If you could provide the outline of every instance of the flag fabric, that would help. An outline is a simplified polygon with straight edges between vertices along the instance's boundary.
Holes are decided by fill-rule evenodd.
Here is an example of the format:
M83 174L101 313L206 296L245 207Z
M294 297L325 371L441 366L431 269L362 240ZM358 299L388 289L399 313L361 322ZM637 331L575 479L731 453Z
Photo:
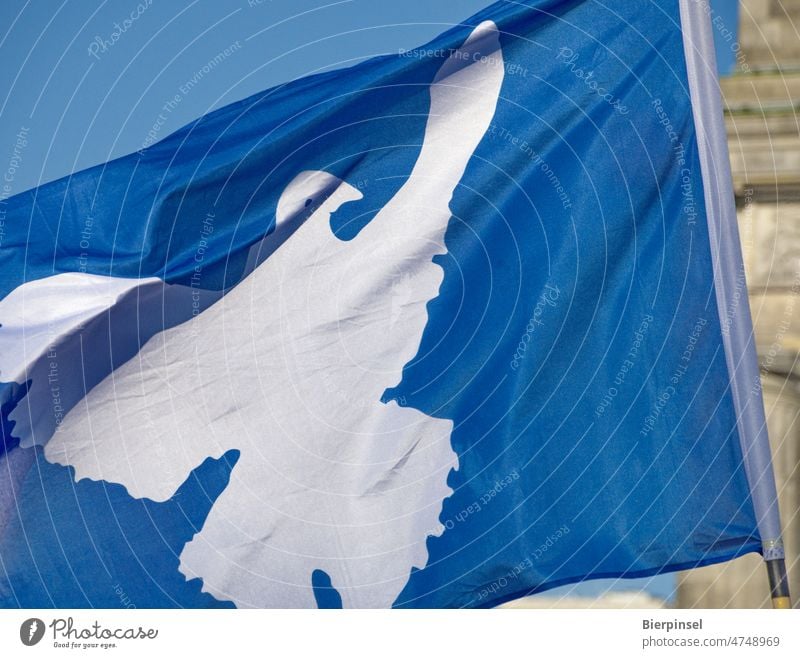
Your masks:
M529 1L497 3L425 46L283 85L213 112L144 150L1 201L0 364L3 444L0 459L0 605L7 607L484 607L590 577L637 577L713 563L762 549L754 471L747 466L753 438L742 418L754 418L761 400L751 346L730 339L747 333L746 292L725 288L725 277L741 265L734 237L719 232L712 169L720 176L699 106L701 68L685 28L688 2ZM743 400L741 372L755 373Z

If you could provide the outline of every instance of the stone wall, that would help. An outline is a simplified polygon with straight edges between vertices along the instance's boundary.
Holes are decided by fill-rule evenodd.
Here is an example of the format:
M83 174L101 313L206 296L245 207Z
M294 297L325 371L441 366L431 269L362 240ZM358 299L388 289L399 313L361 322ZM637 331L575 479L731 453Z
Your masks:
M800 64L800 41L796 30L800 22L800 0L742 0L740 10L740 32L739 41L743 49L747 54L750 67L755 70L763 68L771 69L777 67L785 68Z

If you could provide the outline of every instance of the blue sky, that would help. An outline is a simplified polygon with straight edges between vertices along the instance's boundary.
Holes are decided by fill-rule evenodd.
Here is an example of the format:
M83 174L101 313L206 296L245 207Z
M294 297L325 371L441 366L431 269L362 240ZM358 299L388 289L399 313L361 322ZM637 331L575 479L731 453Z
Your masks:
M350 65L368 57L418 46L487 5L487 0L406 0L395 2L368 0L185 0L179 3L162 0L106 0L98 3L3 0L0 10L0 164L10 160L19 133L24 133L26 145L12 184L13 194L135 150L152 141L154 124L159 124L154 137L161 138L202 114L269 87L318 71ZM643 583L629 582L624 587L642 588L668 597L675 579L669 575ZM737 0L716 0L711 3L726 27L736 27ZM717 49L721 72L731 72L735 60L729 44L719 43ZM199 81L165 112L164 107L192 79ZM603 591L609 584L601 581L578 589L590 595ZM222 59L198 80L198 72L222 53ZM117 28L128 18L130 26L123 30Z

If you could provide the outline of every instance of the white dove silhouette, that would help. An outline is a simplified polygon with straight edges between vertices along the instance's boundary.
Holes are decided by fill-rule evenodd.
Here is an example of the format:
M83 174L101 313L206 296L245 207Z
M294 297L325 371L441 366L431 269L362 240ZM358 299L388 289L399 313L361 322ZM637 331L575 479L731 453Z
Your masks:
M443 532L439 518L443 499L452 493L446 479L458 461L449 441L453 422L380 400L385 391L401 382L403 367L417 354L428 318L426 304L438 295L444 272L431 259L446 252L444 238L450 217L449 201L494 115L505 71L496 25L487 21L444 63L430 89L431 107L421 152L407 182L355 239L343 243L332 234L328 218L343 203L362 197L353 187L324 172L302 172L284 191L277 210L278 231L301 215L308 199L324 199L307 220L280 238L280 246L241 284L199 316L153 337L141 352L106 378L67 416L44 450L49 461L74 467L75 477L122 483L133 497L168 500L203 460L236 448L241 452L227 488L216 500L201 531L186 545L179 559L182 574L203 579L203 590L240 607L314 607L311 572L324 569L347 607L390 607L407 582L412 566L423 568L427 560L426 538ZM391 293L400 284L404 295L399 308Z

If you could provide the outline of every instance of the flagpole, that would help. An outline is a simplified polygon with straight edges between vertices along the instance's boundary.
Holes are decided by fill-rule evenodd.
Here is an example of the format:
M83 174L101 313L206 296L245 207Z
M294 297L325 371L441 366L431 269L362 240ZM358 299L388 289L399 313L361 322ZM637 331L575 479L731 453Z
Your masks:
M782 609L791 607L776 487L762 394L754 334L747 295L740 295L743 265L726 131L724 122L710 15L706 10L707 4L694 0L680 0L680 11L687 71L700 159L710 243L714 265L714 283L720 319L723 324L723 338L743 461L768 576L773 608ZM739 304L730 303L736 298L741 299Z
M772 560L765 560L768 575L773 609L790 609L792 608L787 572L784 557Z

